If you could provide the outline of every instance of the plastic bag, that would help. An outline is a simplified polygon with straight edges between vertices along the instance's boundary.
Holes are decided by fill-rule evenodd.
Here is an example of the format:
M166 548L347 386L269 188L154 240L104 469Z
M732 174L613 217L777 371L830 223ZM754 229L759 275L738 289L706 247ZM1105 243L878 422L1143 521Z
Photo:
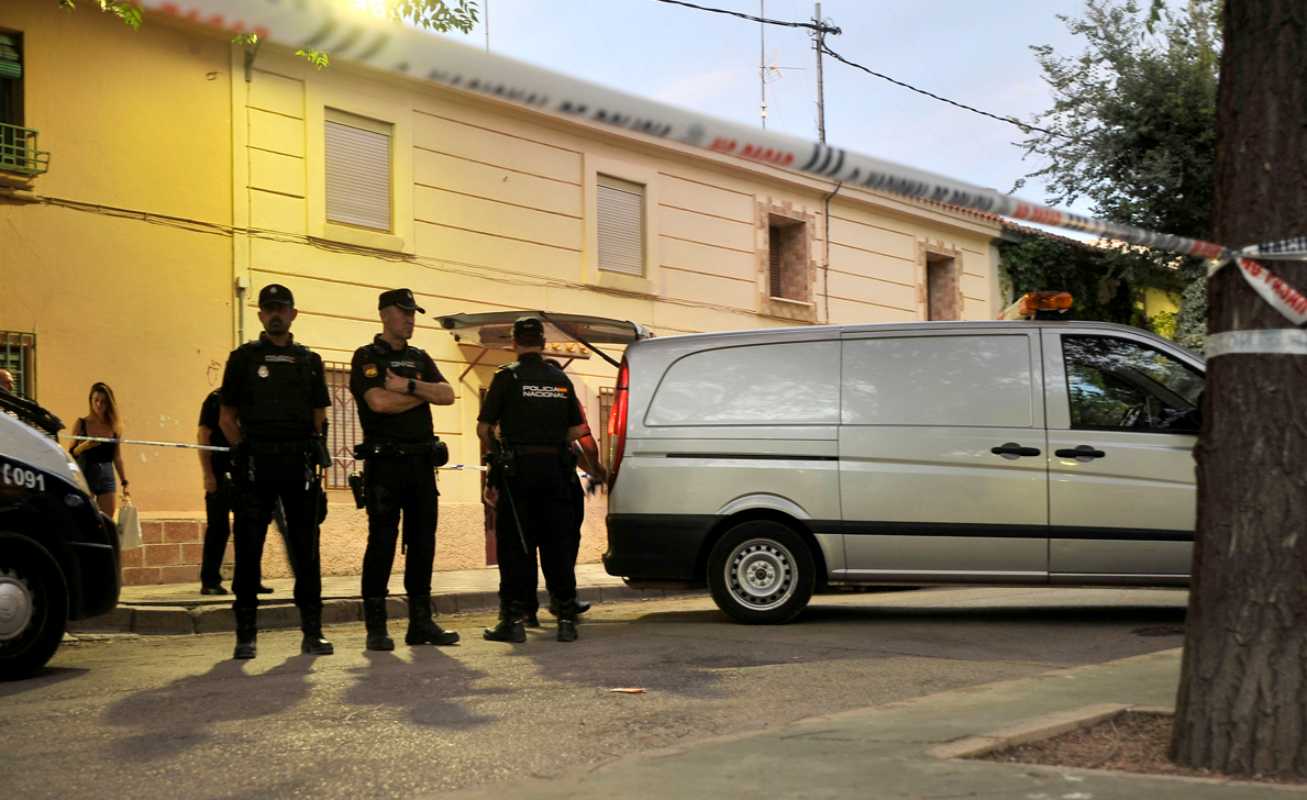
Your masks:
M138 512L131 500L125 500L118 512L117 519L117 528L119 537L120 551L141 547L143 543Z

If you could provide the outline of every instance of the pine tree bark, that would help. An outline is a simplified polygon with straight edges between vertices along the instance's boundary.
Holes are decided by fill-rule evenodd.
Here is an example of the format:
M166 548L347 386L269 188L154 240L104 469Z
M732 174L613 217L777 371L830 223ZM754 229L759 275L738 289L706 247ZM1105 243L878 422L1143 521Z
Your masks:
M1307 355L1235 354L1209 360L1203 429L1196 452L1199 507L1188 621L1171 755L1180 764L1239 775L1307 776ZM1215 240L1231 247L1307 234L1307 4L1301 0L1225 0L1225 36L1219 89L1216 195L1213 224ZM1291 323L1254 294L1233 266L1218 272L1209 285L1208 332L1291 327ZM1307 290L1307 263L1275 261L1267 264L1293 287Z

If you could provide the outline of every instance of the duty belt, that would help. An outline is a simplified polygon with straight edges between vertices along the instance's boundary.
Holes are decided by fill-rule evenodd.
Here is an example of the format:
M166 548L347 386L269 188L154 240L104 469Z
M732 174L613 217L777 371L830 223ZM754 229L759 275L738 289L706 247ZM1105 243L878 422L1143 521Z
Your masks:
M556 455L563 451L563 445L509 445L518 455Z
M365 442L355 446L354 451L354 457L358 460L365 460L370 458L427 455L432 455L435 444L434 440L420 443L404 442Z
M271 442L249 441L248 446L249 452L258 455L301 455L307 452L309 444L308 439L288 442Z

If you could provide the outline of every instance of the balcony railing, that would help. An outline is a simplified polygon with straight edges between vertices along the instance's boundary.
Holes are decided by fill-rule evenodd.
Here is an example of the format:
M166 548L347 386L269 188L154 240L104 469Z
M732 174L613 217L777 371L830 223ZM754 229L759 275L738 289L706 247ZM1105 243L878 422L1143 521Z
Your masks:
M0 123L0 172L18 173L27 176L32 176L44 173L49 169L49 153L38 149L37 144L38 134L36 130Z

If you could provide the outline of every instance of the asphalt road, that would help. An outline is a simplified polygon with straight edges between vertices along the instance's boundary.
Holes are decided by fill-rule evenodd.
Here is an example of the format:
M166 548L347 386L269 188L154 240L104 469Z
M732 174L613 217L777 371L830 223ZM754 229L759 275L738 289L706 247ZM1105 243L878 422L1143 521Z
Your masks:
M693 739L772 728L803 718L1179 646L1187 596L1181 591L1002 589L936 589L818 597L795 625L750 628L727 622L706 597L603 605L586 615L577 644L557 644L550 620L522 646L481 641L486 615L455 616L441 621L464 634L461 646L440 649L399 647L394 653L366 653L361 623L328 628L338 654L317 659L298 655L298 632L261 633L256 661L229 661L233 636L107 637L63 646L43 676L0 686L0 783L8 797L361 798L434 795L452 790L551 776ZM613 693L613 688L644 688L644 694Z

